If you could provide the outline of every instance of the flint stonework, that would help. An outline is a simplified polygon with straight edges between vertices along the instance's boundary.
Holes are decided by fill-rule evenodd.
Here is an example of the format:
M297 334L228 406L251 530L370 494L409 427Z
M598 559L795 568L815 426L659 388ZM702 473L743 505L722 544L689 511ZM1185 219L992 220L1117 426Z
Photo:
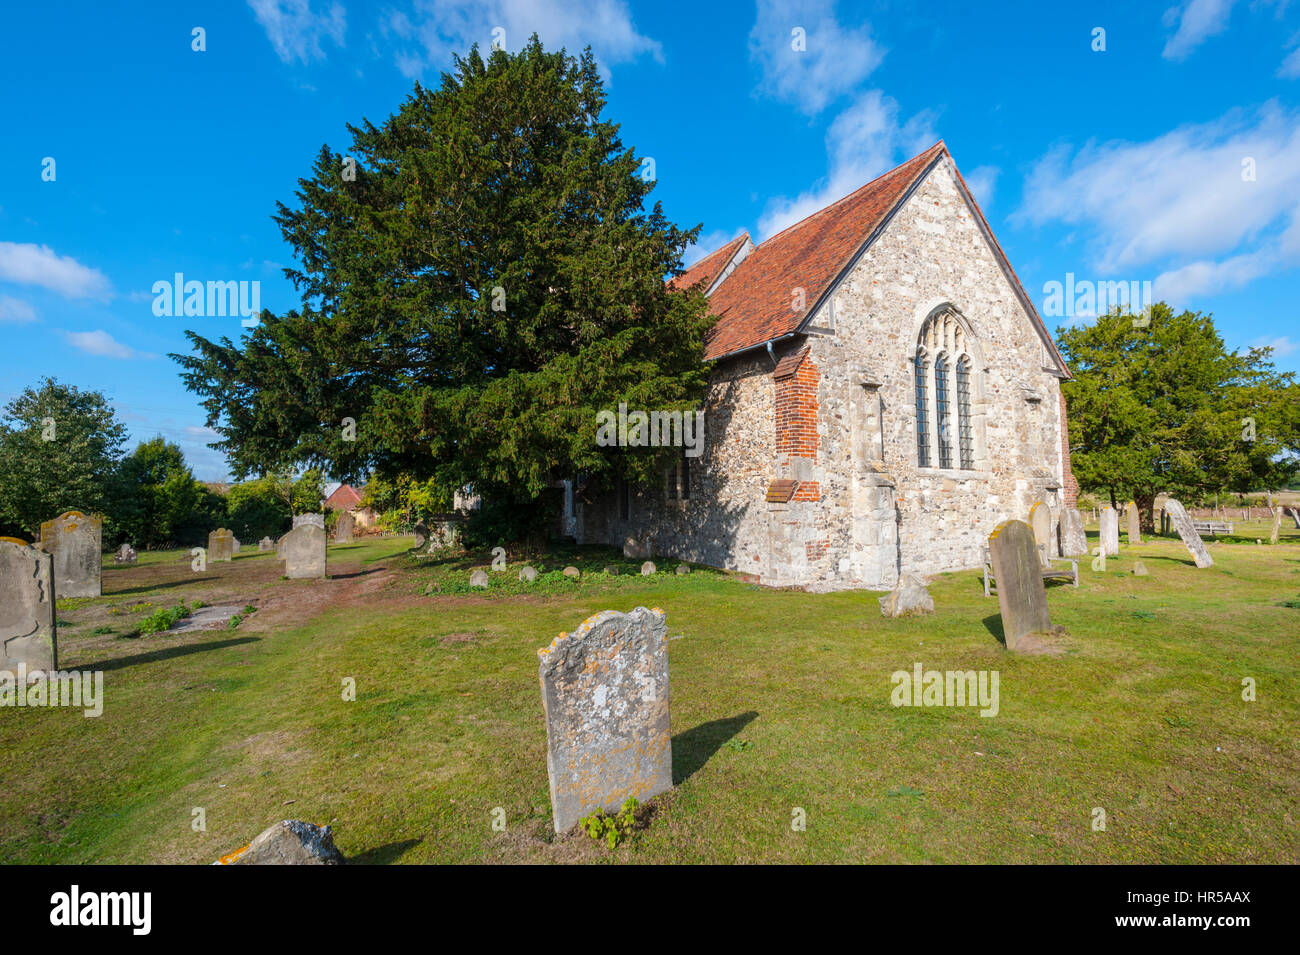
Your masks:
M1213 561L1182 504L1175 499L1171 498L1164 503L1164 509L1170 517L1172 525L1193 557L1197 568L1207 568L1213 566Z
M1000 525L988 539L990 558L997 583L997 592L1006 648L1014 651L1022 639L1030 633L1051 633L1052 629L1039 555L1031 527L1021 521L1007 521Z
M1118 556L1119 533L1118 514L1112 507L1107 507L1102 510L1100 518L1100 531L1099 538L1103 553L1107 556Z
M672 760L669 724L669 681L665 614L639 606L629 614L608 610L589 618L572 634L561 634L547 647L539 650L539 675L546 718L548 745L547 762L555 831L562 834L595 810L617 811L629 796L643 802L672 788Z
M12 672L24 663L28 671L57 669L57 638L56 633L54 556L17 538L0 537L0 669Z
M1061 523L1061 551L1063 556L1084 556L1088 554L1087 538L1081 514L1075 508L1068 508L1063 513Z
M326 552L327 540L324 528L313 523L304 523L292 529L282 540L285 565L285 576L292 579L326 578Z
M42 523L39 547L54 557L54 580L60 598L101 596L101 564L102 518L95 515L85 515L78 511L69 511L50 521Z

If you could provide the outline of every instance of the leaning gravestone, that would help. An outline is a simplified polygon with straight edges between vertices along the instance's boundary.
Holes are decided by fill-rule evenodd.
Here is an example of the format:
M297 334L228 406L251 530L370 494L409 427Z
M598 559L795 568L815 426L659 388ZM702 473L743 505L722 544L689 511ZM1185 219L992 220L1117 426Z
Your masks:
M129 544L123 543L114 558L115 563L129 563L133 564L137 562L138 556L135 550Z
M22 663L28 671L48 671L57 669L57 653L54 556L17 538L0 537L0 668L13 674Z
M1047 504L1040 501L1036 503L1031 507L1029 515L1029 523L1033 532L1034 538L1044 562L1051 556L1051 515Z
M1275 510L1273 525L1270 537L1270 544L1277 544L1280 536L1281 518L1282 514L1280 508Z
M304 513L293 516L292 525L293 529L304 525L311 525L316 526L323 530L325 529L325 516L321 513Z
M547 728L547 762L555 832L564 833L594 810L616 811L630 797L643 802L672 788L672 760L669 721L669 680L665 614L640 607L627 614L609 610L588 618L573 634L561 634L547 647L539 650L539 671Z
M1063 512L1060 524L1061 542L1061 554L1068 557L1085 556L1089 553L1086 533L1081 515L1077 509L1069 508Z
M208 563L219 561L232 561L234 551L233 547L234 533L227 529L220 528L209 533L207 552L207 559Z
M266 552L276 547L275 542L268 536L266 536L260 540L258 546L259 552Z
M42 523L39 547L54 557L54 581L60 598L85 597L97 597L101 595L101 565L102 517L85 515L78 511L69 511L50 521Z
M1296 528L1300 529L1300 508L1291 508L1290 513Z
M1169 514L1171 522L1194 559L1197 568L1207 568L1213 566L1213 561L1182 504L1175 499L1169 498L1164 505L1164 510Z
M1127 526L1127 536L1129 545L1141 544L1140 525L1140 519L1138 507L1134 501L1130 501L1126 506Z
M1104 554L1108 556L1118 556L1118 545L1119 537L1117 512L1112 507L1106 507L1101 512L1099 541Z
M413 549L417 550L423 548L429 540L429 529L425 523L421 521L416 524L414 528L414 535L415 541Z
M326 578L326 536L324 528L313 523L304 523L292 529L282 540L285 565L285 576L291 579Z
M1053 629L1050 618L1038 549L1031 528L1025 522L1013 520L1000 524L989 538L989 552L995 578L1006 647L1014 651L1023 638L1033 633L1050 633Z
M345 512L341 512L337 520L335 527L335 542L341 544L353 543L355 524L355 518L351 513Z

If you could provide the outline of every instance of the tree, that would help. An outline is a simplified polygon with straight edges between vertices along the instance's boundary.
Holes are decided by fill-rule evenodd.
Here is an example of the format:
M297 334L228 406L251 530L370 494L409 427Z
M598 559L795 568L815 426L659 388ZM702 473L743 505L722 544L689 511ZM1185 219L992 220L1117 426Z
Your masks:
M368 472L434 481L445 490L472 484L481 493L527 509L557 477L581 474L607 485L618 475L649 483L676 453L659 449L608 449L596 446L596 413L625 401L631 409L688 410L697 406L705 391L704 337L712 322L702 290L669 290L664 277L681 273L681 255L700 229L682 230L643 204L654 185L634 151L623 147L616 124L602 118L606 97L590 50L579 59L544 50L536 37L517 55L496 49L485 62L474 47L434 91L420 86L382 125L349 126L353 144L346 157L322 146L310 178L300 180L295 209L279 203L276 221L300 266L285 271L302 294L302 309L263 318L240 346L187 332L196 353L177 356L187 387L200 396L237 474L312 465L349 480Z
M285 496L274 477L264 477L236 484L227 492L226 501L228 527L242 540L254 541L268 536L275 538L287 531L291 525L292 505L292 484L288 485L289 493Z
M1300 444L1300 389L1291 373L1278 374L1269 360L1271 348L1253 348L1244 355L1227 350L1209 315L1185 311L1176 316L1166 303L1151 308L1146 326L1117 309L1088 325L1057 329L1058 342L1076 378L1062 385L1068 408L1072 468L1082 490L1105 492L1116 507L1130 498L1138 504L1148 531L1154 527L1154 501L1161 492L1192 498L1222 490L1244 491L1285 486L1295 473Z
M118 421L107 399L98 391L84 391L47 377L37 388L28 388L6 405L0 420L0 525L35 536L42 522L73 509L88 513L103 511L108 500L111 481L126 438L126 427Z
M194 513L200 506L201 494L179 446L159 436L138 444L135 450L122 459L113 480L110 506L111 532L106 526L106 539L116 543L129 542L138 548L156 548L175 543L174 532L193 521Z

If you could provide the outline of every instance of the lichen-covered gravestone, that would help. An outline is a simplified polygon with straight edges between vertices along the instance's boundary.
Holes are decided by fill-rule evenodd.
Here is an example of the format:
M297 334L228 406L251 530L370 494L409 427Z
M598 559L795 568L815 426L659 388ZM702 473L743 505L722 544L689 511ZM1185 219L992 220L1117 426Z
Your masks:
M1032 529L1034 538L1044 561L1051 556L1051 517L1049 507L1044 502L1037 502L1031 507L1029 515L1029 523Z
M1119 531L1118 514L1112 507L1107 507L1102 510L1100 518L1100 528L1099 539L1103 554L1107 556L1118 556Z
M42 523L39 547L54 557L54 581L60 598L85 597L97 597L101 595L101 564L102 518L94 515L86 515L78 511L69 511L50 521Z
M0 537L0 669L15 672L20 664L25 664L28 671L57 669L57 641L56 637L54 556L16 538Z
M988 539L990 559L997 583L997 591L1006 647L1014 651L1023 638L1031 634L1053 632L1047 601L1039 553L1032 530L1025 522L1013 520L1000 524Z
M115 563L128 563L132 564L137 563L138 557L136 552L129 543L122 544L114 558Z
M421 521L416 524L414 528L414 538L415 540L413 549L422 549L429 540L430 533L426 524Z
M1195 561L1197 568L1207 568L1213 566L1213 560L1181 503L1175 499L1171 498L1164 503L1164 510L1169 516L1172 524Z
M1081 514L1077 509L1068 508L1063 513L1060 525L1061 539L1061 555L1070 557L1087 555L1088 551L1087 538Z
M1135 502L1131 501L1126 505L1127 527L1127 535L1129 545L1141 544L1140 525L1140 519L1138 507Z
M614 812L630 797L643 802L672 787L672 760L669 724L669 682L665 614L640 607L627 614L607 610L588 619L573 634L560 634L548 647L539 650L539 673L547 726L548 749L547 760L555 832L568 832L581 818L599 809Z
M341 544L353 543L355 525L355 518L351 513L345 512L341 512L338 517L335 526L335 542Z
M326 552L327 540L324 528L313 523L305 523L295 527L282 538L282 558L285 562L285 576L292 579L326 578Z
M232 560L234 551L233 547L234 537L233 532L224 528L219 528L209 533L207 552L207 563Z

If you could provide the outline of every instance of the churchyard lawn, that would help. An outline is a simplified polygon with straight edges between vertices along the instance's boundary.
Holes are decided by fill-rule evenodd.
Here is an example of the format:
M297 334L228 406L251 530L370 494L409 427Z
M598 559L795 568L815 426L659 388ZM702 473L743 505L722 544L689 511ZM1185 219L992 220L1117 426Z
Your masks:
M276 556L246 545L233 561L193 572L187 551L141 552L135 567L104 562L103 597L58 602L60 667L104 671L104 712L96 719L70 709L0 709L0 862L210 863L284 817L333 825L338 848L356 862L1005 862L1136 863L1295 862L1300 856L1300 652L1300 531L1284 525L1279 546L1267 545L1271 521L1237 527L1236 542L1210 543L1215 567L1198 571L1176 538L1127 546L1098 573L1081 559L1081 585L1049 587L1051 619L1069 630L1056 655L1014 655L1001 647L997 599L984 597L978 571L944 574L931 582L936 614L884 620L875 593L771 591L707 569L679 577L668 559L650 579L606 549L565 550L539 558L540 580L524 586L516 559L482 591L468 588L469 571L492 560L409 558L410 538L371 539L329 548L329 580L284 580ZM674 789L641 814L642 828L614 851L577 833L553 836L536 650L598 611L640 605L668 613ZM891 673L924 669L998 672L998 715L982 718L977 707L894 707ZM233 627L182 634L136 634L143 617L181 602L256 607ZM1242 700L1245 677L1254 678L1257 700ZM571 562L584 571L578 582L559 574ZM806 831L791 829L798 808L806 812ZM346 679L355 679L356 701L344 701ZM1137 557L1151 575L1131 575Z

